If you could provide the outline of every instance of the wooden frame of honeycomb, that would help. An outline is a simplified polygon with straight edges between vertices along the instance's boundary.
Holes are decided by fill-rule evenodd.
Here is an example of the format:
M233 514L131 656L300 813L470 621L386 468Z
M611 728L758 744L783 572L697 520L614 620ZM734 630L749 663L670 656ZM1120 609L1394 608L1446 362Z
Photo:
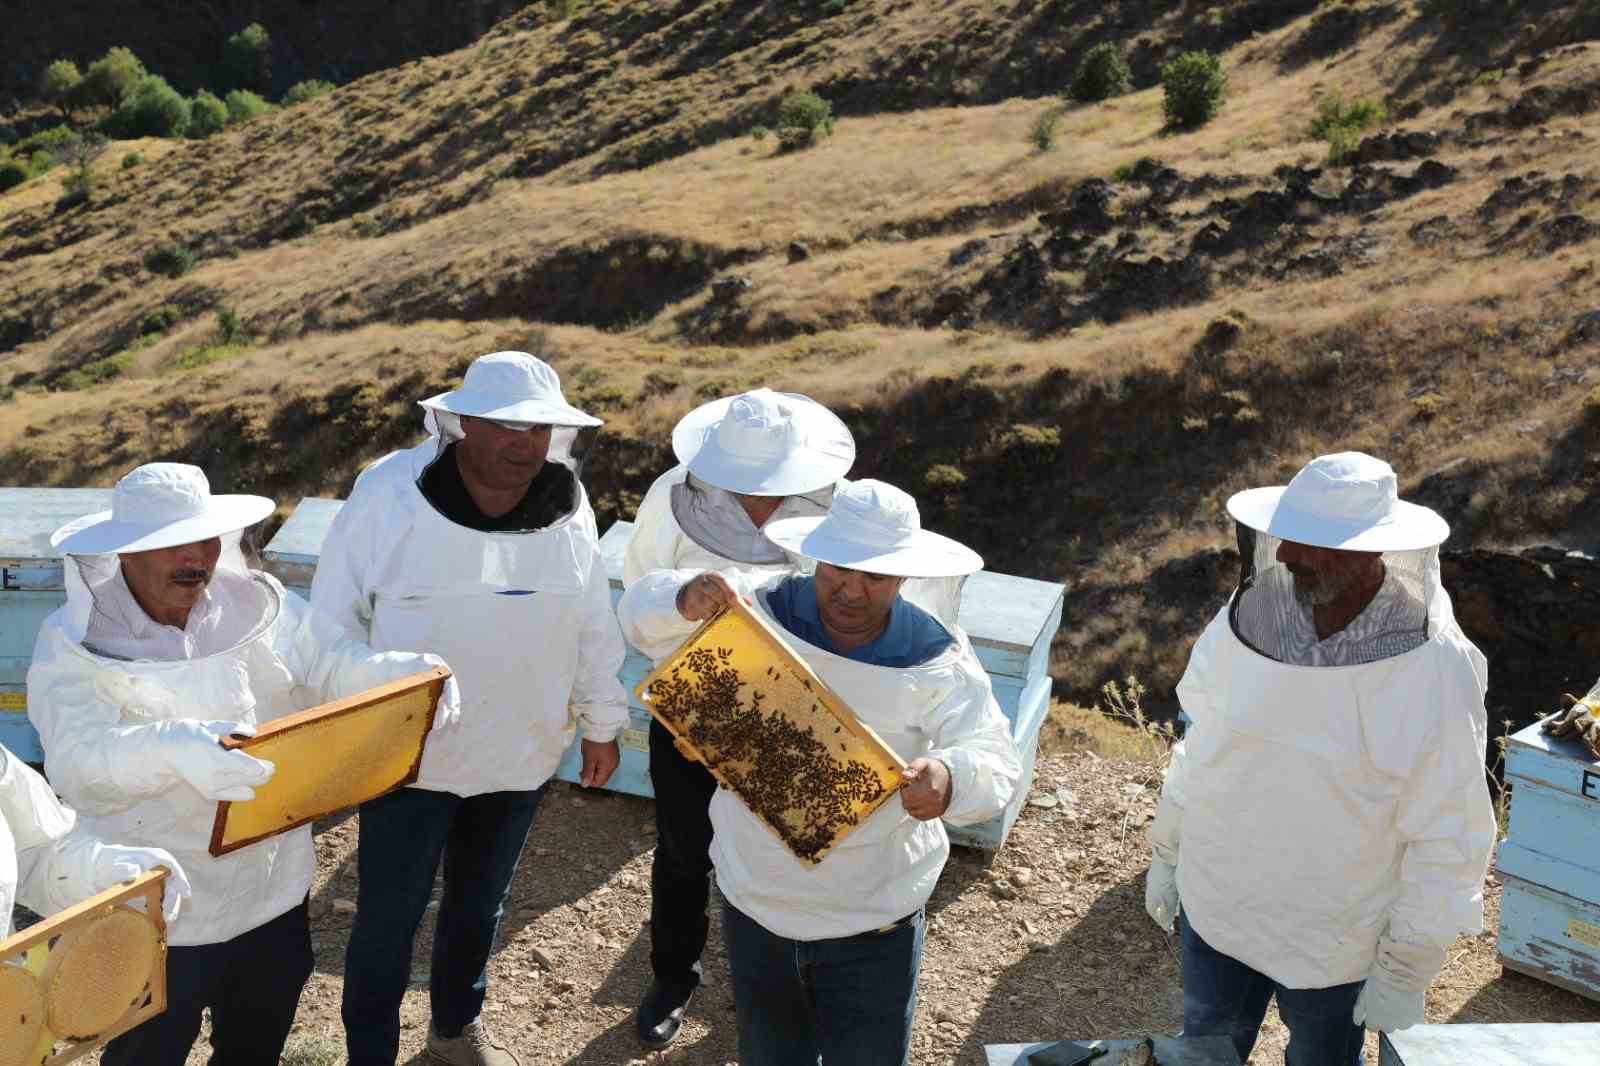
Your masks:
M439 697L451 671L434 668L357 694L276 719L264 725L254 737L225 737L223 745L275 763L274 777L256 789L252 801L219 801L209 851L217 857L308 823L319 817L372 799L415 781Z
M0 982L0 1000L20 996L44 1006L42 1019L14 1010L11 1001L0 1002L0 1065L61 1066L93 1050L166 1009L166 930L161 902L167 871L158 867L121 886L100 893L0 942L0 964L6 980ZM54 1032L51 1024L74 1025L74 1019L89 1016L113 1019L93 1033ZM127 933L144 931L138 938L150 945L143 960L127 950ZM86 961L79 957L83 952L102 952L115 948L107 959ZM110 926L118 927L110 937L99 935ZM117 972L118 966L143 972ZM117 998L114 1004L103 1002L108 995ZM130 1001L125 1009L120 1006L123 997Z
M673 735L677 748L689 759L703 763L723 787L732 792L804 863L814 864L899 789L906 764L812 670L761 615L738 601L704 622L675 653L654 669L635 689L639 702Z

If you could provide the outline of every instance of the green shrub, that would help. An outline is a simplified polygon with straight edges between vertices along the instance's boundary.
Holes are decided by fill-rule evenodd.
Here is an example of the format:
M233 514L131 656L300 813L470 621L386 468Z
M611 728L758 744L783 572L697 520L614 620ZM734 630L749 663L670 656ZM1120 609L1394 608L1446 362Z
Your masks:
M89 362L58 377L52 386L58 391L76 391L104 383L122 375L132 363L132 353L120 352L111 356Z
M61 110L63 117L69 117L70 106L79 93L83 78L75 64L71 60L59 59L49 64L42 76L40 90L42 96Z
M273 106L258 94L245 90L233 90L226 95L225 102L230 122L235 124L249 121L273 110Z
M159 245L147 252L143 258L143 265L147 271L175 278L183 276L193 267L195 259L193 253L181 245L168 242Z
M924 479L925 487L932 491L941 492L958 490L966 484L967 478L963 471L951 464L937 464L925 470Z
M237 315L231 308L223 307L217 311L218 319L217 341L222 345L234 345L247 343L250 339Z
M831 105L814 92L804 91L787 94L780 103L777 118L777 137L785 150L797 150L814 144L831 132L833 124Z
M211 92L201 89L195 94L190 103L191 118L188 133L191 138L202 139L224 130L229 118L229 112L225 103Z
M167 369L180 370L194 369L239 356L250 350L249 345L242 343L234 344L210 344L186 349L167 364Z
M826 17L830 17L842 13L848 5L848 0L824 0L821 9L822 14Z
M117 109L106 125L108 132L120 138L143 137L183 137L187 131L192 118L189 102L158 75L148 75Z
M162 334L183 319L183 313L179 308L170 304L163 304L146 313L140 320L138 328L141 334Z
M1038 116L1030 130L1029 140L1040 153L1052 151L1056 147L1062 116L1060 108L1052 106L1048 108Z
M769 128L763 125L755 125L750 132L750 136L757 142L764 142L770 133Z
M544 5L547 11L554 19L568 19L575 15L580 5L580 0L544 0Z
M13 158L0 159L0 192L5 192L27 181L31 176L29 167L23 163Z
M1387 111L1382 103L1358 97L1346 104L1338 94L1330 94L1319 99L1317 114L1309 128L1310 137L1327 140L1335 129L1342 127L1353 127L1358 130L1363 130L1382 123L1387 120Z
M80 133L67 125L58 125L37 132L19 142L13 150L16 156L33 155L42 151L48 155L52 163L59 161L72 146L80 140Z
M260 23L252 23L228 38L224 46L222 62L224 82L230 87L261 91L269 87L271 79L270 36Z
M336 87L332 82L315 79L310 79L298 83L291 87L284 95L281 102L285 106L294 106L332 92Z
M998 443L1006 471L1016 474L1034 472L1046 467L1054 460L1060 449L1060 430L1056 427L1019 423L1011 426L999 436Z
M136 168L144 163L144 159L141 153L137 152L128 152L123 157L121 161L121 169L126 170L130 170Z
M147 72L143 64L132 51L124 47L114 47L88 68L80 84L81 99L87 104L115 108L120 106L124 98L136 89L146 76Z
M1109 41L1091 47L1080 62L1069 89L1070 98L1079 102L1098 102L1127 92L1131 86L1131 70L1121 50Z
M1202 50L1185 53L1162 67L1161 80L1164 92L1163 107L1167 122L1173 127L1190 128L1201 126L1215 117L1226 94L1227 78L1218 57Z

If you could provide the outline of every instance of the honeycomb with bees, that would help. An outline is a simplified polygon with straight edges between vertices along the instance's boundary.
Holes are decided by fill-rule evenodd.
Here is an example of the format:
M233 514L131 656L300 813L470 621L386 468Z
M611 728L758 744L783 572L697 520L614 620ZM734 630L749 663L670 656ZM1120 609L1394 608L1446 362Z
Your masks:
M711 618L637 687L639 701L672 735L685 756L704 763L720 784L738 796L803 863L814 864L899 788L905 764L789 647L770 623L738 601Z

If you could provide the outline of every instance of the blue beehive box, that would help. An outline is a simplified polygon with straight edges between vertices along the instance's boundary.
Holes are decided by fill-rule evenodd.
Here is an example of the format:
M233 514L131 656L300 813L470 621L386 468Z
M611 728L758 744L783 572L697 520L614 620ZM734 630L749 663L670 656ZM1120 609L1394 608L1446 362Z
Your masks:
M27 719L26 676L40 623L65 601L61 555L49 546L50 535L61 526L82 515L110 508L111 489L0 488L0 742L26 762L41 763L44 757L37 735Z
M1464 1024L1422 1025L1381 1036L1379 1066L1592 1066L1600 1062L1600 1024L1573 1023L1565 1024Z
M1536 722L1512 736L1507 747L1504 772L1512 794L1508 835L1498 851L1497 870L1503 882L1498 950L1502 965L1590 998L1600 999L1600 765L1578 741L1546 735ZM1600 1044L1595 1044L1594 1060L1600 1063Z
M994 850L1002 844L1031 787L1039 730L1050 704L1051 681L1048 675L1049 644L1060 623L1064 591L1063 585L984 572L973 576L964 588L960 622L970 635L979 658L992 678L996 700L1012 725L1013 736L1023 758L1025 775L1008 810L990 822L976 826L949 828L953 842ZM264 565L288 586L303 592L308 589L325 532L341 504L335 500L305 499L263 553ZM645 796L653 796L648 770L649 713L632 700L632 690L650 672L651 662L631 647L618 675L630 695L630 720L619 739L623 758L607 789ZM615 522L601 539L600 546L612 588L613 603L621 597L624 553L632 530L631 522ZM556 771L561 780L576 781L582 764L576 741Z

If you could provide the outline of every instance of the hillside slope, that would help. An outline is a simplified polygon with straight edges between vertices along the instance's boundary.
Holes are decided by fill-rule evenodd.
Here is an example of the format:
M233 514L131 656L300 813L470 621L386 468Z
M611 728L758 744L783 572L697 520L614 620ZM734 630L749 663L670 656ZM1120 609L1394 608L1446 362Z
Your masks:
M511 17L469 48L369 76L325 97L122 172L108 152L102 193L91 205L58 212L50 175L0 196L0 381L17 390L0 425L0 479L19 484L102 484L151 457L200 461L219 486L297 497L344 492L362 463L417 434L414 399L451 381L472 355L506 346L540 351L558 365L573 396L609 419L589 476L603 521L626 516L668 456L665 430L696 401L760 382L804 391L837 405L860 439L858 472L902 482L923 497L926 523L969 539L996 569L1069 581L1069 607L1053 665L1066 695L1089 697L1106 678L1137 671L1165 699L1195 633L1231 580L1223 500L1244 485L1280 481L1316 452L1358 446L1394 461L1410 494L1442 509L1457 530L1453 546L1600 543L1600 281L1593 112L1600 103L1600 29L1591 4L1524 3L1508 28L1493 3L1135 3L855 0L832 16L815 4L609 1L559 23L537 10ZM1162 59L1193 45L1223 49L1233 89L1219 118L1193 134L1163 131L1154 73ZM1103 39L1129 48L1137 91L1063 114L1059 149L1036 152L1028 132L1085 48ZM1366 139L1352 167L1329 167L1307 128L1322 94L1384 99L1394 123ZM743 136L793 87L816 87L843 116L831 138L798 154ZM141 258L162 241L192 248L200 263L178 280L147 273ZM1572 685L1600 655L1585 643L1554 671ZM218 344L220 310L241 324Z

